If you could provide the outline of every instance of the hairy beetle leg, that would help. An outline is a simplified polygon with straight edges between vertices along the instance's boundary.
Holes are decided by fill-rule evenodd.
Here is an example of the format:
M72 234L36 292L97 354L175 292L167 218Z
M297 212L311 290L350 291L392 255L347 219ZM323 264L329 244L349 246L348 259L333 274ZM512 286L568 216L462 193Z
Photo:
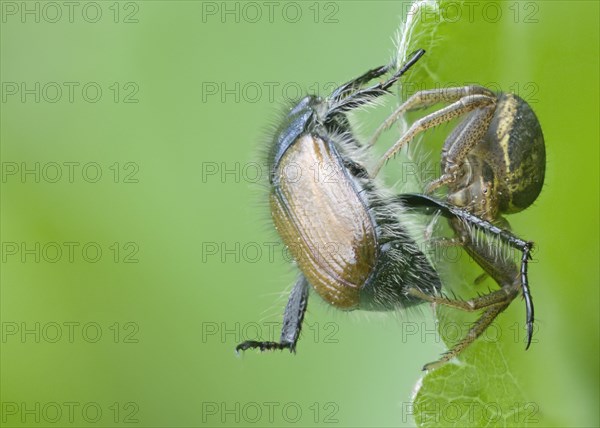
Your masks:
M290 343L284 343L265 341L267 342L251 341L246 341L241 343L236 346L236 352L243 351L250 349L258 348L262 351L271 350L281 350L288 349L293 353L292 344Z
M406 291L410 294L423 300L448 306L467 311L486 310L464 340L466 344L471 343L478 335L472 337L482 325L487 327L499 313L503 311L515 298L522 291L526 306L526 319L527 333L526 350L530 346L533 332L534 308L528 281L527 269L533 243L525 241L502 229L462 209L453 206L426 195L412 194L404 194L397 197L408 207L425 211L438 210L444 216L454 221L453 226L460 239L464 241L463 246L478 262L483 269L495 279L501 289L467 301L430 295L414 288ZM484 232L497 237L511 246L522 251L520 270L510 262L502 262L499 269L496 265L496 259L489 247L471 239L467 224L480 229ZM446 361L459 353L465 347L462 342L450 351L451 357L439 361Z
M283 324L280 338L280 342L264 341L266 342L254 341L245 341L236 346L236 352L243 351L254 348L260 348L261 351L270 350L279 350L288 349L292 352L295 352L296 346L301 330L302 324L307 306L309 284L303 275L300 276L290 294L286 308L284 313Z

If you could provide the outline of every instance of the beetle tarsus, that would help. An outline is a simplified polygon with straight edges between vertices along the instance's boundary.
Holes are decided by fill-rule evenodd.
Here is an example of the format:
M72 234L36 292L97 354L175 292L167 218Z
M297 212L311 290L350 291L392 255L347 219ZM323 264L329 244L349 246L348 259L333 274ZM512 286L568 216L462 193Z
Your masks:
M239 351L245 351L249 349L259 348L263 352L269 350L280 350L289 349L291 353L295 351L294 350L291 343L284 343L265 341L266 342L252 341L246 341L241 343L236 346L236 353L239 353Z
M534 317L534 307L528 283L527 274L528 260L532 260L531 251L533 247L533 242L527 242L523 249L523 253L521 267L521 278L523 295L526 306L526 317L527 337L526 350L529 348L532 340Z
M292 353L296 353L296 346L300 333L304 316L307 306L309 285L304 276L300 275L290 294L284 314L283 325L279 342L267 341L245 341L236 346L236 353L250 349L258 348L262 351L273 350L281 350L288 349Z

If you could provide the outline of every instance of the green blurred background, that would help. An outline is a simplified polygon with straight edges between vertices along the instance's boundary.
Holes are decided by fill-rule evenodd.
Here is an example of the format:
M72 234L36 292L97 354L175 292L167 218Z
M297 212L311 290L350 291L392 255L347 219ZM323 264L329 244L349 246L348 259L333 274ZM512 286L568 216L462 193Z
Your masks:
M255 182L260 152L269 142L265 130L276 120L286 100L308 90L326 95L332 87L390 59L394 52L394 36L409 7L400 1L285 2L115 1L59 3L1 1L1 244L1 425L6 426L282 426L413 426L408 404L423 363L434 360L445 349L433 333L435 326L431 310L405 314L347 314L331 310L313 296L309 304L305 329L295 356L286 353L234 355L234 346L243 339L274 339L294 274L271 227L261 185ZM526 353L521 342L508 335L510 363L527 398L537 405L544 424L590 426L599 425L598 118L599 6L593 1L510 2L498 3L471 2L441 28L425 59L437 82L477 82L520 93L535 109L545 133L548 161L545 187L535 206L509 219L518 235L536 241L538 251L529 271L537 314L536 341ZM394 105L387 105L360 115L366 136ZM522 325L524 304L519 299L502 317L505 325Z

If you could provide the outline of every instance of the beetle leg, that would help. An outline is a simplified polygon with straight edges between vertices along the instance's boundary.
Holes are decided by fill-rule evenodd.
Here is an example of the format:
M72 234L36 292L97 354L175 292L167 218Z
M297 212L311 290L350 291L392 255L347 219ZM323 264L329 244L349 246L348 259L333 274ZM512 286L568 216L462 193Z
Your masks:
M379 77L388 72L392 65L385 65L372 69L368 71L362 75L346 83L334 90L329 99L336 100L340 100L360 89L364 85L373 79Z
M526 263L531 258L530 253L533 247L533 243L522 240L507 230L502 229L494 224L466 211L466 210L456 207L430 196L421 194L406 193L397 195L396 200L408 208L420 209L429 214L437 210L446 218L455 219L461 219L466 224L470 226L476 227L489 234L494 235L514 248L521 250L524 254L522 261Z
M534 314L534 308L527 275L528 262L531 258L531 251L534 243L525 241L517 237L510 232L502 229L464 210L445 203L429 196L416 194L403 194L397 196L397 200L406 206L413 208L419 208L429 213L432 209L439 209L442 215L451 219L461 219L465 224L479 228L485 232L494 235L514 248L519 249L522 253L520 271L520 285L526 305L527 340L526 349L530 346L533 332ZM491 257L486 255L483 247L472 241L466 243L465 247L473 256L478 257L481 267L492 266L485 261ZM499 280L500 271L496 271L492 276L503 288L512 288L512 282L508 282L508 277L504 280ZM504 269L509 272L513 270L505 263ZM463 231L459 231L460 235L466 236Z
M285 309L281 334L279 342L272 342L246 341L237 345L236 352L243 351L252 348L260 348L260 351L277 349L281 350L288 349L292 352L295 352L296 346L300 333L304 316L307 306L309 285L303 274L297 281L291 292Z
M449 121L473 110L486 107L494 104L497 100L487 95L475 94L460 99L452 104L423 117L417 120L400 139L389 148L376 165L372 172L372 177L376 176L384 165L386 161L393 157L401 148L419 134L429 129Z
M364 83L370 78L380 76L389 70L390 66L385 66L374 69L366 73L353 81L347 83L334 91L330 99L331 107L328 116L344 113L371 102L378 97L389 93L388 89L404 74L416 63L426 51L419 49L412 55L410 59L397 70L389 79L366 88L358 89L359 86ZM348 93L353 88L358 90Z
M437 221L437 217L439 214L439 210L436 214L436 217L430 223L426 229L425 235L425 239L436 248L444 248L457 247L457 246L465 248L467 244L468 240L467 236L463 234L459 233L458 236L452 238L444 237L440 237L432 238L434 223L438 222ZM482 273L474 279L473 284L477 286L484 282L490 274L487 271Z
M453 219L451 224L455 231L463 236L467 237L464 248L471 256L484 270L488 274L504 289L514 288L516 290L521 289L524 297L526 308L526 317L527 337L526 350L530 346L533 332L534 312L533 302L529 288L527 273L528 261L531 257L530 254L533 244L529 242L525 242L513 236L514 240L512 246L522 251L520 270L511 259L504 259L502 255L494 251L495 247L491 246L485 242L481 243L470 239L468 234L465 230L465 225L461 220ZM507 235L511 235L507 232L503 231Z
M378 128L367 144L368 147L373 146L383 132L390 128L402 115L409 111L422 108L426 108L442 102L448 103L452 103L457 101L464 97L477 94L484 95L495 98L495 94L488 89L480 86L472 86L445 88L419 91L411 96L392 113Z

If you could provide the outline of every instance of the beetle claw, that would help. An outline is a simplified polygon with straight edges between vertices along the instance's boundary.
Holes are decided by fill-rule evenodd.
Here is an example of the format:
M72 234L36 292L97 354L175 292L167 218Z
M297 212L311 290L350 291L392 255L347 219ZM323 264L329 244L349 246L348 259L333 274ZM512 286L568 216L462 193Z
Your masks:
M282 343L265 341L267 342L251 341L246 341L237 345L235 349L237 354L240 351L245 351L249 349L259 348L261 352L272 350L280 350L289 349L291 353L295 351L292 348L291 343L284 342Z

